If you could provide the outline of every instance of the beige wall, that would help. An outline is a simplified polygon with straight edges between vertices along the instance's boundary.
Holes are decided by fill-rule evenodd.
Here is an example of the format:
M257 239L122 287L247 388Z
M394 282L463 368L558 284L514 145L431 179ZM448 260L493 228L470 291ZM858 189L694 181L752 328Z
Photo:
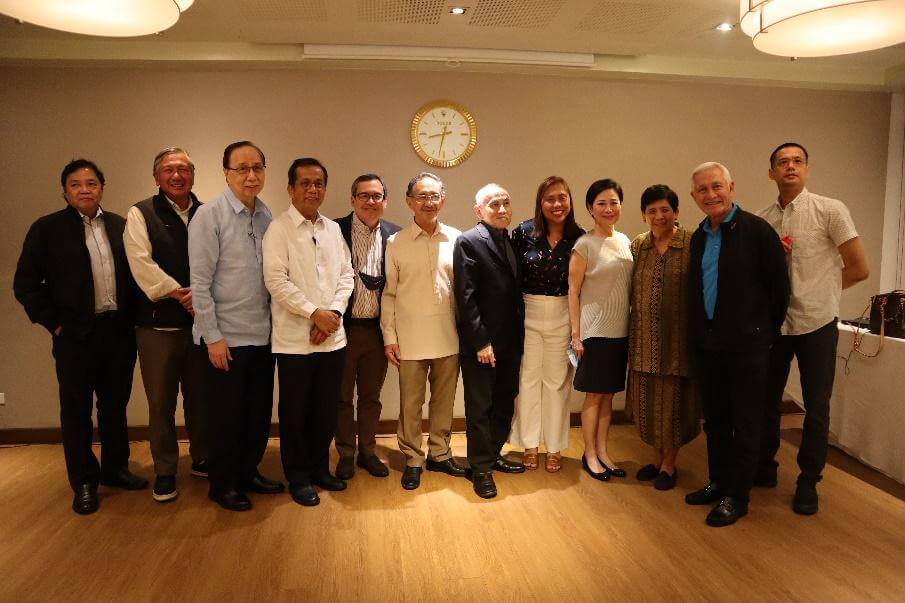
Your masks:
M725 162L736 180L737 199L745 209L758 209L774 198L773 184L766 178L769 151L778 143L793 138L808 146L812 161L811 189L847 201L868 250L872 279L843 294L843 316L858 315L875 289L879 272L889 108L889 94L663 82L435 72L258 70L202 72L92 68L54 69L0 68L0 128L4 195L0 201L5 235L0 241L0 309L5 358L0 367L0 387L8 403L0 409L1 428L53 426L59 424L56 385L47 332L29 323L10 290L16 261L26 229L37 217L60 208L59 169L74 156L94 159L108 176L103 206L119 213L154 191L150 163L157 149L176 144L190 149L197 166L196 193L205 201L225 187L219 160L225 144L247 137L264 148L270 170L262 197L277 214L286 207L285 170L293 158L310 154L322 159L331 173L324 213L334 217L348 212L348 185L357 174L373 170L384 176L391 190L387 217L402 224L410 218L400 194L410 175L427 168L408 146L410 117L421 104L439 98L454 99L472 110L478 124L478 145L473 157L459 167L440 171L449 191L444 221L464 230L473 224L472 195L481 185L494 180L511 191L518 221L531 215L536 184L549 174L560 174L572 184L582 224L591 223L583 207L584 190L593 179L612 176L623 184L627 198L620 229L632 237L643 229L637 200L645 185L667 182L680 192L683 222L690 227L702 218L688 195L690 170L705 159ZM147 423L146 400L137 377L128 419L135 425ZM385 392L385 419L397 415L398 393L392 371ZM456 412L462 415L461 393Z

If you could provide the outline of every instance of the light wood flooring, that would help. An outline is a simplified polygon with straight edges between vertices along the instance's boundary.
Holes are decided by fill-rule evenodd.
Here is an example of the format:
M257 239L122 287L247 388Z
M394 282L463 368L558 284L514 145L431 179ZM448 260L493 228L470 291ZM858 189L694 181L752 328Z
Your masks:
M562 472L552 475L540 470L521 475L496 475L500 496L488 502L475 497L467 480L426 472L420 490L404 492L399 485L402 458L392 437L380 438L379 454L391 461L391 477L379 480L359 471L344 493L321 493L321 506L302 509L286 495L253 497L255 508L247 513L225 512L206 499L206 481L188 476L188 458L182 458L178 500L164 505L153 501L149 491L124 492L101 487L101 510L86 518L72 513L60 446L38 445L0 449L0 601L447 601L658 601L662 600L905 601L905 504L901 499L831 465L820 485L820 513L811 517L796 516L789 507L794 488L794 445L782 442L780 487L753 491L750 514L729 528L711 529L703 522L708 508L685 506L683 496L707 480L703 436L681 452L678 487L663 493L633 479L635 471L649 460L631 425L613 427L612 454L629 473L629 478L603 483L590 479L580 468L580 432L574 428ZM132 470L151 477L149 446L144 442L132 446ZM278 442L272 439L261 469L266 476L281 477ZM454 453L464 458L464 436L454 436Z

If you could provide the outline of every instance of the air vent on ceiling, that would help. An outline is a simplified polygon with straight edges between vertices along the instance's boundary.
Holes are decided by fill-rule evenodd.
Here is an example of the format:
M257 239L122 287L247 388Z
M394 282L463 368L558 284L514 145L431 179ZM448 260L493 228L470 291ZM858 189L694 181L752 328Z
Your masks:
M576 28L580 31L611 33L642 34L651 32L683 8L681 2L627 2L608 0L601 0L592 7L579 22Z
M439 23L445 9L446 0L358 0L357 11L359 20L366 22L434 25Z
M327 0L250 0L242 1L230 0L226 2L197 2L193 8L199 12L203 12L209 8L211 13L222 17L224 12L233 13L235 18L241 19L246 18L250 20L322 21L327 21Z
M474 26L512 28L538 28L548 26L556 16L563 4L563 0L478 0L471 18L469 24Z

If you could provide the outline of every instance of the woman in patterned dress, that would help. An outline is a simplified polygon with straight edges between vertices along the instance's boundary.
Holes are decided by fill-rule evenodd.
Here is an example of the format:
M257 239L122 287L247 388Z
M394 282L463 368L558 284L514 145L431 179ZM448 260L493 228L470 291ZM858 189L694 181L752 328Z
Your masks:
M689 372L687 338L688 310L687 297L691 234L678 225L678 196L667 185L652 185L641 196L641 214L651 230L636 237L631 244L634 266L632 282L629 348L629 372L626 408L633 412L642 441L652 447L654 462L643 467L637 473L637 480L652 481L659 491L673 488L677 479L676 458L680 447L694 439L700 431L700 405L698 389Z

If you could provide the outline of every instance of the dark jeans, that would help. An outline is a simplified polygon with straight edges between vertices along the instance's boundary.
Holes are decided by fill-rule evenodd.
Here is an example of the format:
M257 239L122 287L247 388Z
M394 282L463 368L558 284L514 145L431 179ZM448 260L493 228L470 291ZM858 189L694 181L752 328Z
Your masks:
M309 485L314 478L328 475L329 447L335 432L342 374L345 357L345 348L333 351L308 354L278 354L280 441L281 458L285 475L291 485Z
M759 467L759 476L774 477L778 464L774 458L780 446L780 406L787 381L793 356L797 356L805 411L805 416L801 442L797 459L801 472L799 479L814 482L819 481L826 461L829 425L829 410L835 374L838 328L835 320L809 334L784 336L771 350L766 406Z
M211 491L217 493L238 488L243 480L254 475L266 449L270 430L273 397L274 359L269 345L229 347L231 358L228 371L217 369L208 361L205 368L206 373L207 417L209 479Z
M493 462L499 455L502 447L509 436L514 409L514 402L519 390L519 374L521 355L496 357L496 366L479 363L475 354L461 354L460 359L463 382L466 419L467 455L469 464L475 472L485 472L490 470Z
M746 502L756 474L764 410L764 403L770 351L765 348L739 352L698 350L699 382L702 396L710 480L716 483L724 494Z
M59 386L61 427L68 478L73 488L84 483L98 485L101 471L111 473L127 466L129 457L126 409L130 397L136 354L134 329L118 320L112 312L95 318L88 330L63 328L60 335L53 337L53 352ZM93 431L92 412L95 393L97 398L97 417L101 448L101 461L99 465L92 449Z

